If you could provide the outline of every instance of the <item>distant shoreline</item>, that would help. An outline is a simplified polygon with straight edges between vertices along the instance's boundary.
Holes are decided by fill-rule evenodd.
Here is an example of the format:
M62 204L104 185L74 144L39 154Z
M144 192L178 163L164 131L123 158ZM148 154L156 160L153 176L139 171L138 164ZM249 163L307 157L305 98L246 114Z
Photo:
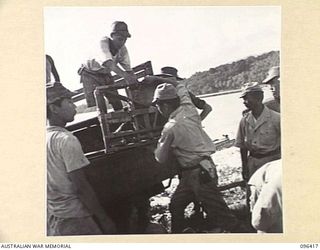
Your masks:
M237 93L241 92L241 89L238 89L234 90L224 91L218 92L207 94L197 95L197 97L204 98L214 96L216 96L230 94Z
M226 95L228 94L239 93L243 90L241 89L237 89L233 90L223 91L211 93L207 94L197 95L197 97L203 98L215 96ZM259 86L261 86L264 91L266 87L267 88L269 87L267 86L262 84Z

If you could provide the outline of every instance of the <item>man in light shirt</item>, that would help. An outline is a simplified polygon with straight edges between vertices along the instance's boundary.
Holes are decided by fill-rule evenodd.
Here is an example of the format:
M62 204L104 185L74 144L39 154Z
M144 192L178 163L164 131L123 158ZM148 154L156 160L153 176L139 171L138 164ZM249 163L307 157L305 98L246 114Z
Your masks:
M137 83L137 78L132 70L128 51L125 45L127 39L131 37L126 23L122 21L117 21L112 24L110 37L103 37L100 44L102 54L98 60L94 59L89 60L80 68L78 72L81 76L80 80L83 84L88 107L96 106L93 93L96 86L110 85L114 84L113 78L110 72L113 72L117 75L125 79L128 84L132 84ZM110 90L114 95L106 95L107 98L115 111L123 108L121 101L113 96L118 94L117 90Z
M154 93L153 105L155 104L160 113L168 120L164 127L155 152L155 157L158 162L163 163L170 161L172 156L176 158L180 166L181 177L180 182L176 190L171 199L170 207L170 211L172 215L172 233L182 233L186 227L184 219L184 208L191 202L195 200L201 204L207 214L208 220L212 228L219 228L220 232L226 231L233 232L237 232L240 224L236 218L231 212L226 204L217 188L218 179L216 167L210 156L215 152L215 146L212 141L202 128L200 116L199 116L195 107L192 103L187 90L184 85L178 84L176 88L172 84L165 83L158 85Z
M47 116L49 125L47 129L47 186L48 236L75 235L89 235L110 234L115 233L115 226L112 220L108 217L98 201L96 196L84 173L84 168L89 167L90 163L84 154L81 145L79 141L72 133L65 129L65 125L73 120L76 113L76 108L71 99L72 93L60 83L48 84L46 88L47 98Z
M242 164L242 174L244 180L248 181L254 172L267 162L281 158L281 142L280 119L280 113L271 110L262 103L263 97L263 91L257 83L247 83L240 96L244 101L244 105L248 108L249 112L244 115L241 120L239 126L236 139L235 146L239 147L240 149Z

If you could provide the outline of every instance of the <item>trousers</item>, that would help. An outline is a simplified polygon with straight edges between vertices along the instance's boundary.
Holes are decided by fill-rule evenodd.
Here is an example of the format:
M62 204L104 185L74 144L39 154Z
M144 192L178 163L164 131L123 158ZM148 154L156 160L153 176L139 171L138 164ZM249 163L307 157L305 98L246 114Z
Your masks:
M80 80L83 84L85 97L87 102L87 106L90 107L96 106L96 103L94 95L94 91L96 87L101 86L110 85L114 84L114 82L111 75L107 74L97 74L89 73L85 70L83 70L81 74L81 78ZM115 97L110 96L106 93L105 96L113 107L114 110L120 110L124 107L123 106L121 101ZM108 90L114 94L118 94L118 90Z
M278 154L277 154L261 158L257 158L250 156L248 156L248 163L249 177L251 177L255 172L257 170L265 164L272 161L280 159L281 157L280 153Z
M238 225L238 220L231 212L224 200L220 192L217 188L217 180L211 179L210 181L210 175L207 176L207 180L204 184L200 179L202 170L201 168L191 170L182 172L180 182L175 192L172 197L169 208L172 218L171 222L172 224L172 233L181 233L185 227L184 210L189 203L195 201L200 203L207 215L207 218L212 228L217 227L230 231Z

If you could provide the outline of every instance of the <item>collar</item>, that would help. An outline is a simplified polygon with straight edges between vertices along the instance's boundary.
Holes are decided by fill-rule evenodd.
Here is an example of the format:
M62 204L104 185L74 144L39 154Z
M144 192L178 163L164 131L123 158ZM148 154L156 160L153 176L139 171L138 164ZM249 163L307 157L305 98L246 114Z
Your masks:
M254 122L254 118L251 110L247 118L248 123L256 130L264 123L268 120L269 120L271 116L270 111L270 109L268 108L264 105L264 108L262 112L256 121L257 122Z
M173 119L180 113L182 106L181 108L181 104L179 107L170 114L169 119Z
M66 128L58 126L52 126L48 125L46 129L47 129L48 132L53 131L68 131Z

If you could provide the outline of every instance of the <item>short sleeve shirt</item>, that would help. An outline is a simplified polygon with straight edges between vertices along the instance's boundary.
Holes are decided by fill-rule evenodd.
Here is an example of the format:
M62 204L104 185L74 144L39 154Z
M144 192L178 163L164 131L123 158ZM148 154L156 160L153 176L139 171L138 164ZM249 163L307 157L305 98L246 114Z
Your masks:
M280 114L270 109L265 106L263 111L259 118L255 121L254 117L251 112L246 113L241 119L237 135L236 140L235 146L248 149L251 152L262 154L266 154L273 151L280 149L281 142L280 123Z
M79 140L70 132L63 128L55 126L49 126L47 129L47 196L49 212L61 218L80 217L90 215L88 210L80 200L76 188L68 176L68 173L80 169L89 165L89 161L84 154Z
M181 104L170 116L168 121L165 125L158 143L155 153L156 159L161 162L164 162L167 158L171 151L176 157L181 166L186 168L191 167L199 163L199 160L205 156L209 156L215 152L215 146L210 138L202 128L200 116L198 114L196 109L192 103L186 88L179 84L178 87L178 94L181 100Z
M102 51L104 56L103 61L113 60L117 65L118 63L122 66L124 70L129 71L131 71L132 70L130 62L128 51L125 45L120 48L118 52L114 55L112 55L110 48L110 38L106 37L104 37L101 41L100 43Z

